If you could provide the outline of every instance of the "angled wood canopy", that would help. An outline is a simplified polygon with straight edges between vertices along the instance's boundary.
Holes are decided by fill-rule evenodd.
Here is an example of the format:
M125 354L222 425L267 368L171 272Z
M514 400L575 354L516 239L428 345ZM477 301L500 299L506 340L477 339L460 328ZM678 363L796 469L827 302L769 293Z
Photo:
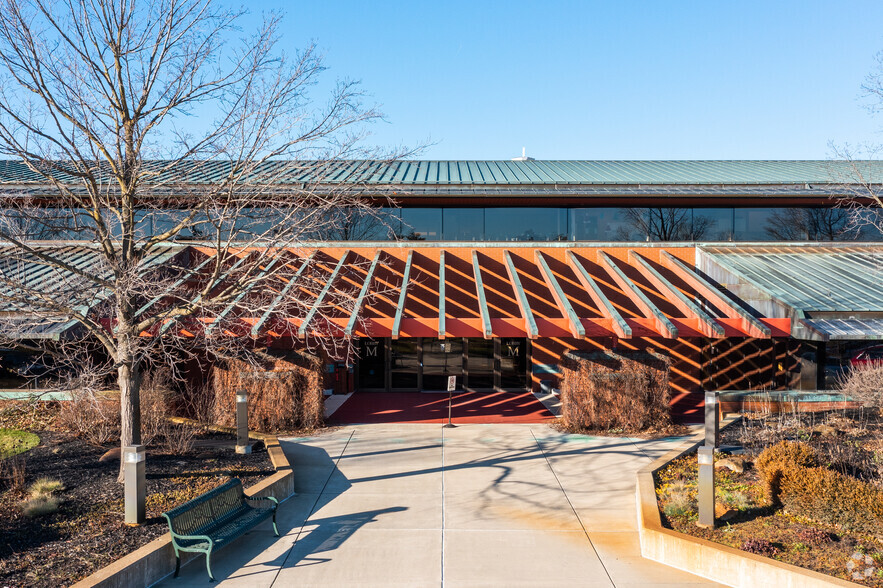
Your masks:
M473 266L476 290L483 330L483 335L486 340L492 338L493 334L486 298L481 276L477 250L472 250L472 254Z
M504 256L506 263L506 268L514 291L518 300L522 315L525 321L525 329L530 339L535 339L538 335L538 329L526 295L516 269L512 260L510 252L506 249Z
M528 337L572 337L577 339L614 336L623 340L635 337L769 337L772 330L788 332L790 319L758 319L690 267L688 248L657 249L531 246L462 247L402 244L395 246L340 247L329 245L305 252L301 249L268 251L256 248L227 256L212 284L206 284L205 268L218 259L216 255L196 259L193 269L174 282L186 290L186 280L200 276L203 291L211 285L207 296L227 295L217 315L195 317L209 334L236 317L242 321L239 328L223 329L225 336L236 336L246 324L252 336L285 337L288 331L268 328L274 315L281 320L277 324L295 323L297 336L388 337ZM259 289L270 289L272 301L263 306L259 317L246 316L247 299ZM302 286L304 273L318 258L322 257L323 276L316 279L318 294ZM438 297L432 287L434 267L421 265L420 258L437 259ZM401 284L390 282L390 259L400 271ZM329 300L345 280L348 287L339 291L349 303ZM398 289L395 298L371 295L386 288ZM144 313L163 298L155 296L138 311ZM585 317L581 298L598 309ZM431 279L430 288L415 279L419 268L420 275ZM176 320L168 319L160 327L164 333ZM347 270L355 261L366 266L356 271ZM626 315L623 308L636 308L639 316ZM231 295L226 294L235 279L239 289ZM190 302L200 307L200 295ZM319 327L316 320L319 313L324 317Z
M559 309L567 319L570 326L570 330L572 335L577 338L585 338L585 330L578 316L564 293L557 279L552 272L541 251L537 250L535 253L535 258L540 268L541 273L554 298Z
M674 339L678 337L678 330L657 306L653 304L641 290L625 274L604 251L598 250L598 260L605 268L623 292L641 311L646 317L653 320L658 333L665 338Z
M403 275L403 279L398 302L395 313L394 321L392 329L392 339L398 339L400 331L401 322L406 302L414 251L410 250L408 253L407 259Z
M711 300L723 309L726 309L732 318L740 319L740 328L753 338L771 338L771 329L746 311L678 259L666 251L662 251L660 257L662 264L669 269L706 299Z
M382 255L382 250L378 249L373 259L352 311L348 322L344 332L346 337L352 337L362 306L370 288L376 268Z
M315 257L316 252L312 252L309 256L305 258L297 271L289 280L257 322L256 322L251 331L251 336L256 337L261 328L275 310L279 304L288 294L291 289L297 282L299 278L310 264Z
M673 285L663 276L644 258L633 250L629 250L629 259L642 273L647 280L662 293L666 294L666 298L680 310L685 316L698 319L701 330L705 336L712 338L721 338L725 336L724 328Z
M302 338L306 335L310 323L319 310L326 296L331 289L336 278L344 265L345 261L350 254L350 250L346 250L341 257L333 271L302 323L298 330L298 336Z
M445 252L443 249L440 253L439 266L439 307L438 338L441 339L445 339L446 335L446 314L445 301L446 297L445 290Z
M613 330L619 338L628 339L632 337L632 329L606 296L596 282L581 263L571 251L567 251L565 256L569 265L574 272L583 287L592 299L601 314L612 321Z

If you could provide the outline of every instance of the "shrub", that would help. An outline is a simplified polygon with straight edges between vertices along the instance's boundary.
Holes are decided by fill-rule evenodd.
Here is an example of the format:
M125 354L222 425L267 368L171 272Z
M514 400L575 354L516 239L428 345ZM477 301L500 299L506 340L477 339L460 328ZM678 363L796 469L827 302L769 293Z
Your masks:
M812 528L805 528L796 532L796 537L803 543L817 547L825 545L834 542L835 538L831 533L820 529Z
M9 489L15 492L20 491L24 489L26 473L26 461L24 457L20 456L15 456L0 460L0 479L5 480Z
M776 505L780 504L781 485L784 470L794 466L807 467L813 467L818 465L817 456L811 447L800 443L783 441L764 450L754 464L758 471L764 484L765 497L769 504Z
M773 557L782 551L779 546L767 540L759 538L751 538L746 540L742 543L741 548L744 551L766 557Z
M721 497L724 501L727 504L738 510L745 510L755 505L750 496L745 492L738 490L730 492L721 491Z
M49 497L37 498L33 498L24 502L22 505L22 511L24 515L30 517L43 516L54 513L58 510L59 504L58 500L54 497L50 496Z
M861 402L866 406L878 408L883 416L883 362L879 361L854 364L840 379L841 392L855 400Z
M610 352L602 353L589 354L567 353L562 361L561 401L564 426L572 430L602 430L621 429L634 431L654 427L663 427L671 424L669 378L669 364L667 359L647 353L636 353L627 357Z
M767 497L771 504L782 504L788 512L820 522L839 525L846 529L879 537L883 535L883 490L868 483L819 466L815 462L815 455L810 448L798 443L783 442L765 450L755 463L769 493Z
M663 511L666 516L673 517L687 517L696 513L696 505L690 488L684 481L675 481L667 488L666 495L666 499Z
M29 488L29 493L32 499L46 498L57 492L62 492L65 488L61 481L51 479L46 477L42 477L35 481Z
M192 428L186 425L180 425L172 423L167 420L163 438L163 447L169 452L173 454L182 454L187 453L192 449L193 445L194 432Z
M235 398L237 390L244 389L248 392L249 429L270 432L288 431L300 428L315 428L322 425L324 418L324 406L322 362L317 356L294 352L282 357L276 357L263 354L254 360L259 365L236 359L225 360L215 367L214 377L218 425L235 426Z
M120 403L118 395L102 394L99 378L87 374L70 383L68 390L71 399L61 402L57 421L60 428L81 438L94 445L103 445L119 439L121 426L120 415Z
M173 395L171 384L171 376L168 370L151 370L144 374L140 390L141 431L142 443L146 445L153 445L157 439L165 437L170 424L168 420L170 401Z

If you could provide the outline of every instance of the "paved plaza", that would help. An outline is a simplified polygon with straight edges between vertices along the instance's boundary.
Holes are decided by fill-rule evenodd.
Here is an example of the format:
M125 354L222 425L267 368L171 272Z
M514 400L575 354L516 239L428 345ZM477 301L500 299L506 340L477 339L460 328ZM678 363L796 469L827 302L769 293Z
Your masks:
M641 558L636 526L635 471L674 447L677 440L648 441L626 438L605 438L563 434L544 424L463 425L449 430L436 424L348 425L307 438L292 438L281 440L295 471L297 495L279 506L280 538L274 537L269 523L262 524L214 556L212 564L218 583L209 584L202 557L183 568L180 579L167 578L161 586L246 586L250 587L371 586L561 586L636 587L713 586L712 582Z

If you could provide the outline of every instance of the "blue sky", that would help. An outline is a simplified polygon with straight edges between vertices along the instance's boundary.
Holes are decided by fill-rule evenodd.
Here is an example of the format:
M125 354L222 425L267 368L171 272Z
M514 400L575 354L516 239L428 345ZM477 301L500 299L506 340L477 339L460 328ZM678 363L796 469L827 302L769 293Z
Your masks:
M420 157L427 159L503 159L518 156L523 145L537 159L825 159L832 155L829 143L883 143L883 114L870 115L860 85L875 66L875 54L883 49L883 3L879 0L723 2L613 1L404 2L334 1L287 3L262 0L248 4L253 13L278 8L285 12L283 47L293 50L315 40L326 55L327 78L358 78L386 115L386 122L374 125L371 141L383 145L435 142Z

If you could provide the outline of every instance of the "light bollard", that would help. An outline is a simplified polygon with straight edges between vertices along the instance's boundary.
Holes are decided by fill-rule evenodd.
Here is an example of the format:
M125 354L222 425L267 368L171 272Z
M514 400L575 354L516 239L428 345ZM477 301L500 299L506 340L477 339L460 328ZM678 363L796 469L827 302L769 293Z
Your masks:
M715 524L715 487L714 452L719 443L719 392L705 392L705 444L699 447L697 456L698 462L698 527L713 528Z
M235 449L236 453L241 454L251 454L251 446L249 442L248 427L248 418L247 407L248 395L246 390L239 390L236 395L236 411L237 433L237 443Z
M145 449L143 445L125 446L123 450L124 476L124 522L128 525L142 525L146 519L145 510L146 496Z
M705 446L719 447L720 443L719 436L719 392L713 392L705 391L705 409L704 413L705 421Z

